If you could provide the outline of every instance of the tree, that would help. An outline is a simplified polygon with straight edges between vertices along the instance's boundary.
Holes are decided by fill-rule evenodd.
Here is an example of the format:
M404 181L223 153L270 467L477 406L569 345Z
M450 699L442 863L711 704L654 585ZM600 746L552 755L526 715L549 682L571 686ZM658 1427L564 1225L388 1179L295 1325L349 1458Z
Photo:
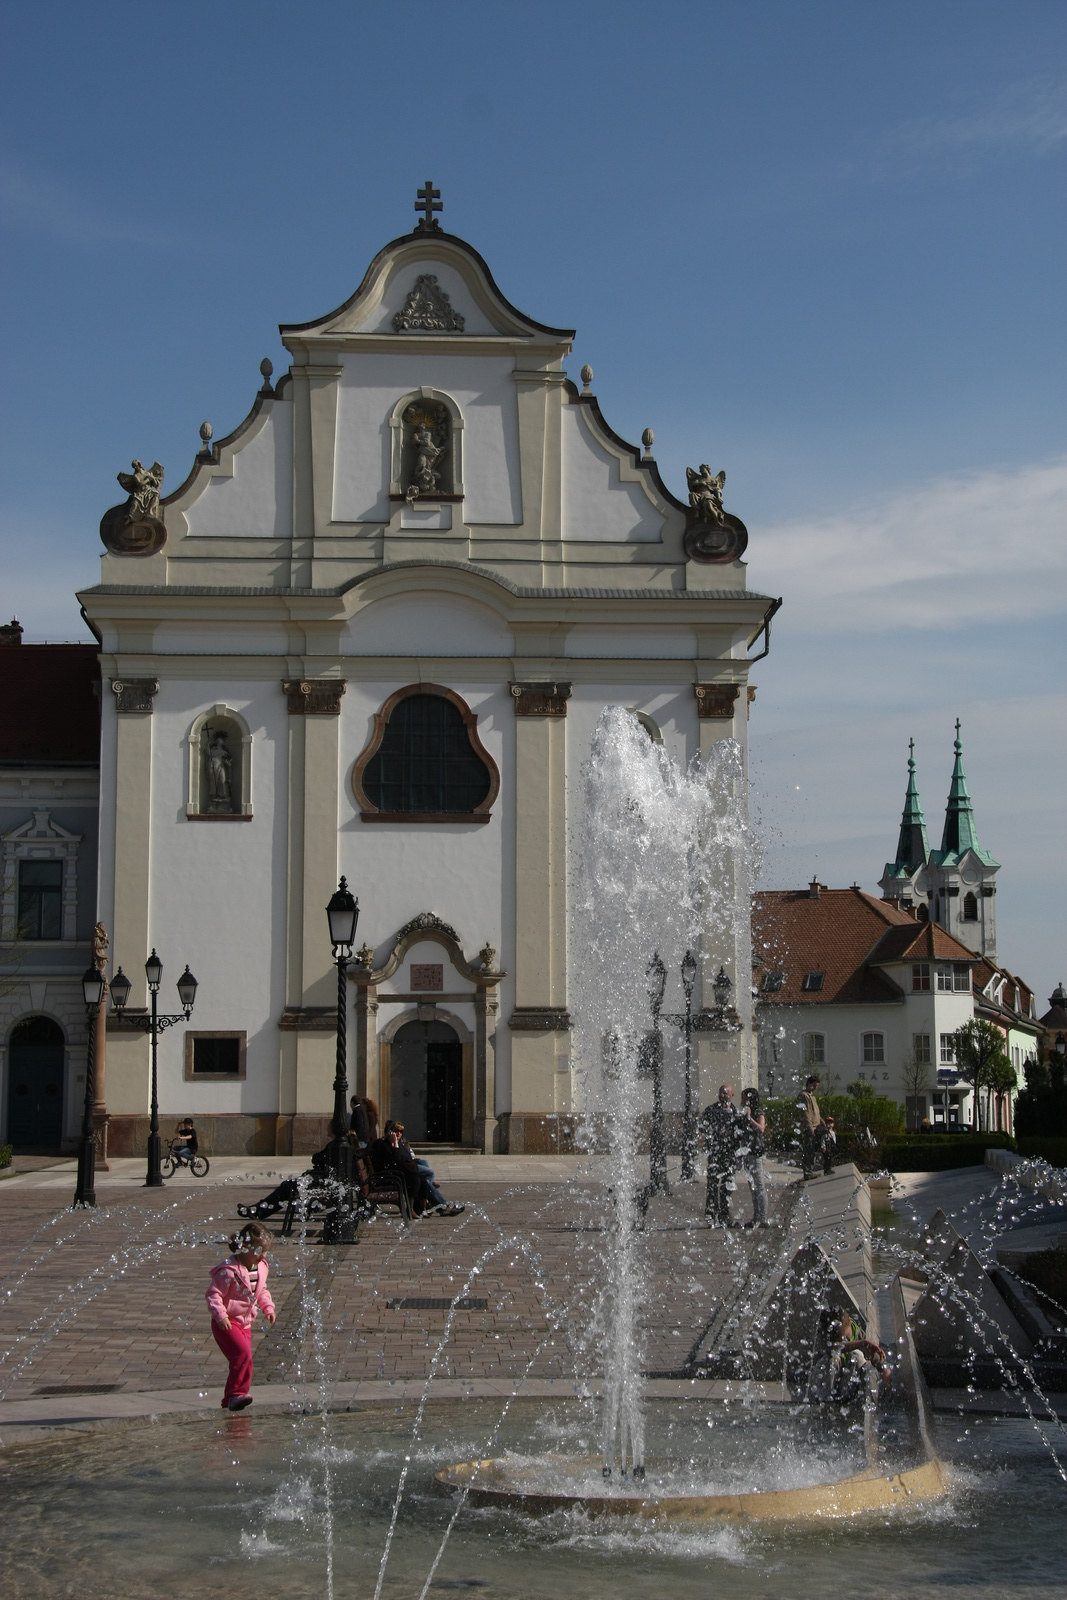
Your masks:
M1005 1065L1011 1070L1010 1060L1004 1049L1004 1038L999 1029L983 1019L974 1019L955 1031L953 1036L956 1067L959 1074L972 1089L972 1130L977 1133L981 1128L980 1092L982 1088L992 1087L995 1075L1002 1071Z
M991 1066L988 1082L993 1094L996 1111L996 1121L997 1131L1001 1130L1002 1123L1007 1120L1003 1115L1003 1103L1006 1096L1009 1102L1011 1094L1017 1087L1017 1077L1015 1069L1005 1053L1000 1064Z

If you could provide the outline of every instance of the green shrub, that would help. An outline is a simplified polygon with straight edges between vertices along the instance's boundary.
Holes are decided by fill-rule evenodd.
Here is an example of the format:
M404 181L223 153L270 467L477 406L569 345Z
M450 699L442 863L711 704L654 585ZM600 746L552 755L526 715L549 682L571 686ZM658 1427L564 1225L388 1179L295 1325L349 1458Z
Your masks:
M1001 1133L911 1135L888 1137L879 1148L878 1157L881 1164L893 1171L941 1171L983 1164L986 1150L990 1148L1013 1149L1015 1143L1009 1135Z
M1047 1137L1020 1135L1017 1142L1019 1154L1025 1157L1042 1159L1057 1167L1067 1167L1067 1137Z
M0 1144L0 1168L6 1167L12 1164L13 1150L13 1144Z
M819 1106L824 1117L833 1116L838 1140L838 1158L858 1159L862 1152L869 1150L866 1138L867 1129L879 1145L887 1137L902 1133L905 1125L905 1108L896 1102L880 1096L855 1097L848 1095L819 1096ZM797 1108L797 1096L763 1100L763 1110L767 1118L767 1146L776 1155L787 1156L798 1148L800 1117Z

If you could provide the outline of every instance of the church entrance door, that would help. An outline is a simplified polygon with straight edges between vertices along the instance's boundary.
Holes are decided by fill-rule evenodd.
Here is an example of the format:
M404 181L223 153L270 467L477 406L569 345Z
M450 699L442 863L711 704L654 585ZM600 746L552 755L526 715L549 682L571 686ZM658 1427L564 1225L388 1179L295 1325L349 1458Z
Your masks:
M54 1149L60 1145L62 1134L64 1057L64 1035L58 1024L47 1018L39 1016L22 1020L13 1030L9 1044L8 1141L21 1149Z
M390 1080L390 1117L404 1123L408 1140L458 1144L462 1136L462 1046L453 1028L444 1022L411 1022L402 1025L392 1040Z

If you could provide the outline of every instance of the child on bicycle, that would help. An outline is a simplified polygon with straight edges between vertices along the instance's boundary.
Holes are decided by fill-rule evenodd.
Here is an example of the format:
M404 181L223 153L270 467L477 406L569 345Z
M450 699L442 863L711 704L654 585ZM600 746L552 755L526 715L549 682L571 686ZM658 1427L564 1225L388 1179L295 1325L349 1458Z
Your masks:
M260 1223L248 1222L230 1238L233 1254L212 1269L210 1285L205 1295L212 1314L212 1333L216 1343L229 1362L229 1372L221 1403L222 1408L236 1412L252 1404L251 1388L253 1371L251 1340L252 1323L261 1309L271 1325L275 1320L275 1306L266 1284L268 1268L265 1256L270 1247L271 1235Z
M194 1122L192 1118L187 1116L178 1124L175 1136L171 1142L171 1150L176 1159L186 1161L198 1152L198 1140Z

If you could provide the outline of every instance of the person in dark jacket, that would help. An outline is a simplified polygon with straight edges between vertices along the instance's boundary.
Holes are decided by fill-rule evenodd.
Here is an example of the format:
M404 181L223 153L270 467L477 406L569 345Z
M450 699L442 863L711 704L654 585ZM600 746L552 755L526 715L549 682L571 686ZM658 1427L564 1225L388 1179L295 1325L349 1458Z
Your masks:
M698 1125L704 1137L708 1160L705 1217L710 1226L730 1226L729 1205L729 1191L733 1184L733 1175L741 1118L733 1103L734 1091L732 1085L722 1084L716 1103L704 1109Z
M350 1104L351 1113L350 1122L350 1131L357 1146L361 1148L369 1145L378 1139L378 1108L373 1100L362 1096L352 1096Z
M435 1203L415 1158L408 1148L402 1145L396 1123L387 1122L384 1135L370 1143L366 1153L377 1176L388 1176L405 1187L413 1216L420 1216L433 1207Z
M764 1159L766 1148L766 1118L762 1111L759 1093L755 1087L746 1087L742 1092L742 1106L739 1121L739 1136L738 1151L740 1167L748 1176L752 1191L753 1215L751 1226L768 1227L766 1176Z

